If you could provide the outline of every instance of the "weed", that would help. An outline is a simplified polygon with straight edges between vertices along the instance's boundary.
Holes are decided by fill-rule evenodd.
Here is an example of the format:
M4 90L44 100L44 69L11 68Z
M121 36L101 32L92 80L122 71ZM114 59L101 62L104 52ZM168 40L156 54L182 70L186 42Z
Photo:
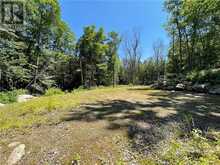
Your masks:
M50 88L46 90L45 95L45 96L49 96L58 95L64 94L64 93L61 89L57 88Z

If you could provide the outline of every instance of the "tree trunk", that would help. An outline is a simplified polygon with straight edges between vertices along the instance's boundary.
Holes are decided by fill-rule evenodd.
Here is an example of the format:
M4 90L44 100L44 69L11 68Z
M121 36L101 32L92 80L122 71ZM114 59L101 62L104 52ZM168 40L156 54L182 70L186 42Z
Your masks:
M80 62L81 76L81 84L84 85L84 80L83 73L82 60L80 57Z
M34 80L34 85L36 85L37 78L38 74L39 62L39 51L37 54L37 58L35 71Z
M178 20L176 20L176 23L178 31L179 43L179 49L180 61L180 65L179 66L181 67L179 68L180 70L178 71L182 72L182 35Z

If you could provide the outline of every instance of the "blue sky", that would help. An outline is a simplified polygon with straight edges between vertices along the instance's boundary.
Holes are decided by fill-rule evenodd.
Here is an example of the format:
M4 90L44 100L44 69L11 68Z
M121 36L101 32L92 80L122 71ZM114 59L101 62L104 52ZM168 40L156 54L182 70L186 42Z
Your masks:
M78 39L82 35L83 31L83 27L90 25L94 25L97 27L103 27L106 32L112 31L116 31L122 35L125 35L132 31L132 29L139 29L141 36L141 43L143 58L144 59L148 56L152 56L152 46L153 42L159 39L163 40L164 44L168 45L169 42L167 34L163 27L167 19L167 15L165 11L163 11L163 0L60 0L62 15L63 20L67 22ZM121 48L120 56L123 56L123 52Z

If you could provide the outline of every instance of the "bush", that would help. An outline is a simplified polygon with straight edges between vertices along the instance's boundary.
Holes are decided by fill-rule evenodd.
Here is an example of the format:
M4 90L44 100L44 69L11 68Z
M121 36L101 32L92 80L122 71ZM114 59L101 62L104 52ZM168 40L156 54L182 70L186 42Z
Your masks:
M71 94L72 93L74 93L86 90L89 90L87 89L83 86L80 86L76 89L72 90Z
M211 164L220 164L219 156L220 152L219 147L219 140L217 141L213 141L208 139L204 136L202 135L203 133L201 130L195 129L191 132L191 136L183 141L178 140L172 141L168 148L161 157L162 158L162 162L168 162L168 164L202 164L206 165Z
M64 94L64 93L61 89L57 88L50 88L46 90L45 95L45 96L49 96L56 95Z
M0 103L6 104L16 102L17 100L17 96L22 94L26 94L27 92L26 90L20 89L18 90L16 90L4 92L0 92Z
M210 130L204 131L197 129L193 129L189 132L185 132L184 130L177 127L176 133L175 133L173 137L164 139L164 141L156 145L156 146L152 152L152 153L144 157L144 159L140 161L142 165L148 165L153 164L151 165L160 164L169 164L173 165L178 164L178 165L183 164L192 165L196 164L200 165L219 164L220 164L220 135L219 131L214 130Z
M195 71L195 70L191 72L187 75L187 80L192 81L194 83L198 82L199 83L211 83L213 85L220 84L220 69L211 69L207 70Z
M131 87L133 86L133 83L129 83L128 86Z

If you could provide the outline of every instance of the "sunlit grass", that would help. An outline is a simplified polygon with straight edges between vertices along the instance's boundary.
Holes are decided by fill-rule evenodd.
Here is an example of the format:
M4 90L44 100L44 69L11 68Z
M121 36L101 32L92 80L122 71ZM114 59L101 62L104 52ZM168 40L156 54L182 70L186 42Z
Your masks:
M152 153L142 159L140 159L140 164L143 165L149 165L166 164L170 164L175 165L173 164L190 165L198 164L201 165L220 164L220 132L214 131L215 130L210 130L206 132L203 132L197 129L191 132L188 136L189 137L181 138L176 135L178 134L174 134L174 138L168 139L156 147L152 155ZM208 138L210 137L214 138L212 139Z
M98 88L90 90L77 90L70 93L58 95L50 96L44 96L22 103L16 103L10 104L0 109L0 130L2 130L12 128L20 128L33 125L34 124L40 124L50 122L54 122L50 120L56 120L54 119L48 119L48 118L47 114L51 112L66 111L67 111L79 105L84 102L91 102L95 101L99 99L103 99L103 95L107 93L111 95L112 92L112 94L116 92L122 92L128 88L125 86L120 86L115 88L109 87Z

